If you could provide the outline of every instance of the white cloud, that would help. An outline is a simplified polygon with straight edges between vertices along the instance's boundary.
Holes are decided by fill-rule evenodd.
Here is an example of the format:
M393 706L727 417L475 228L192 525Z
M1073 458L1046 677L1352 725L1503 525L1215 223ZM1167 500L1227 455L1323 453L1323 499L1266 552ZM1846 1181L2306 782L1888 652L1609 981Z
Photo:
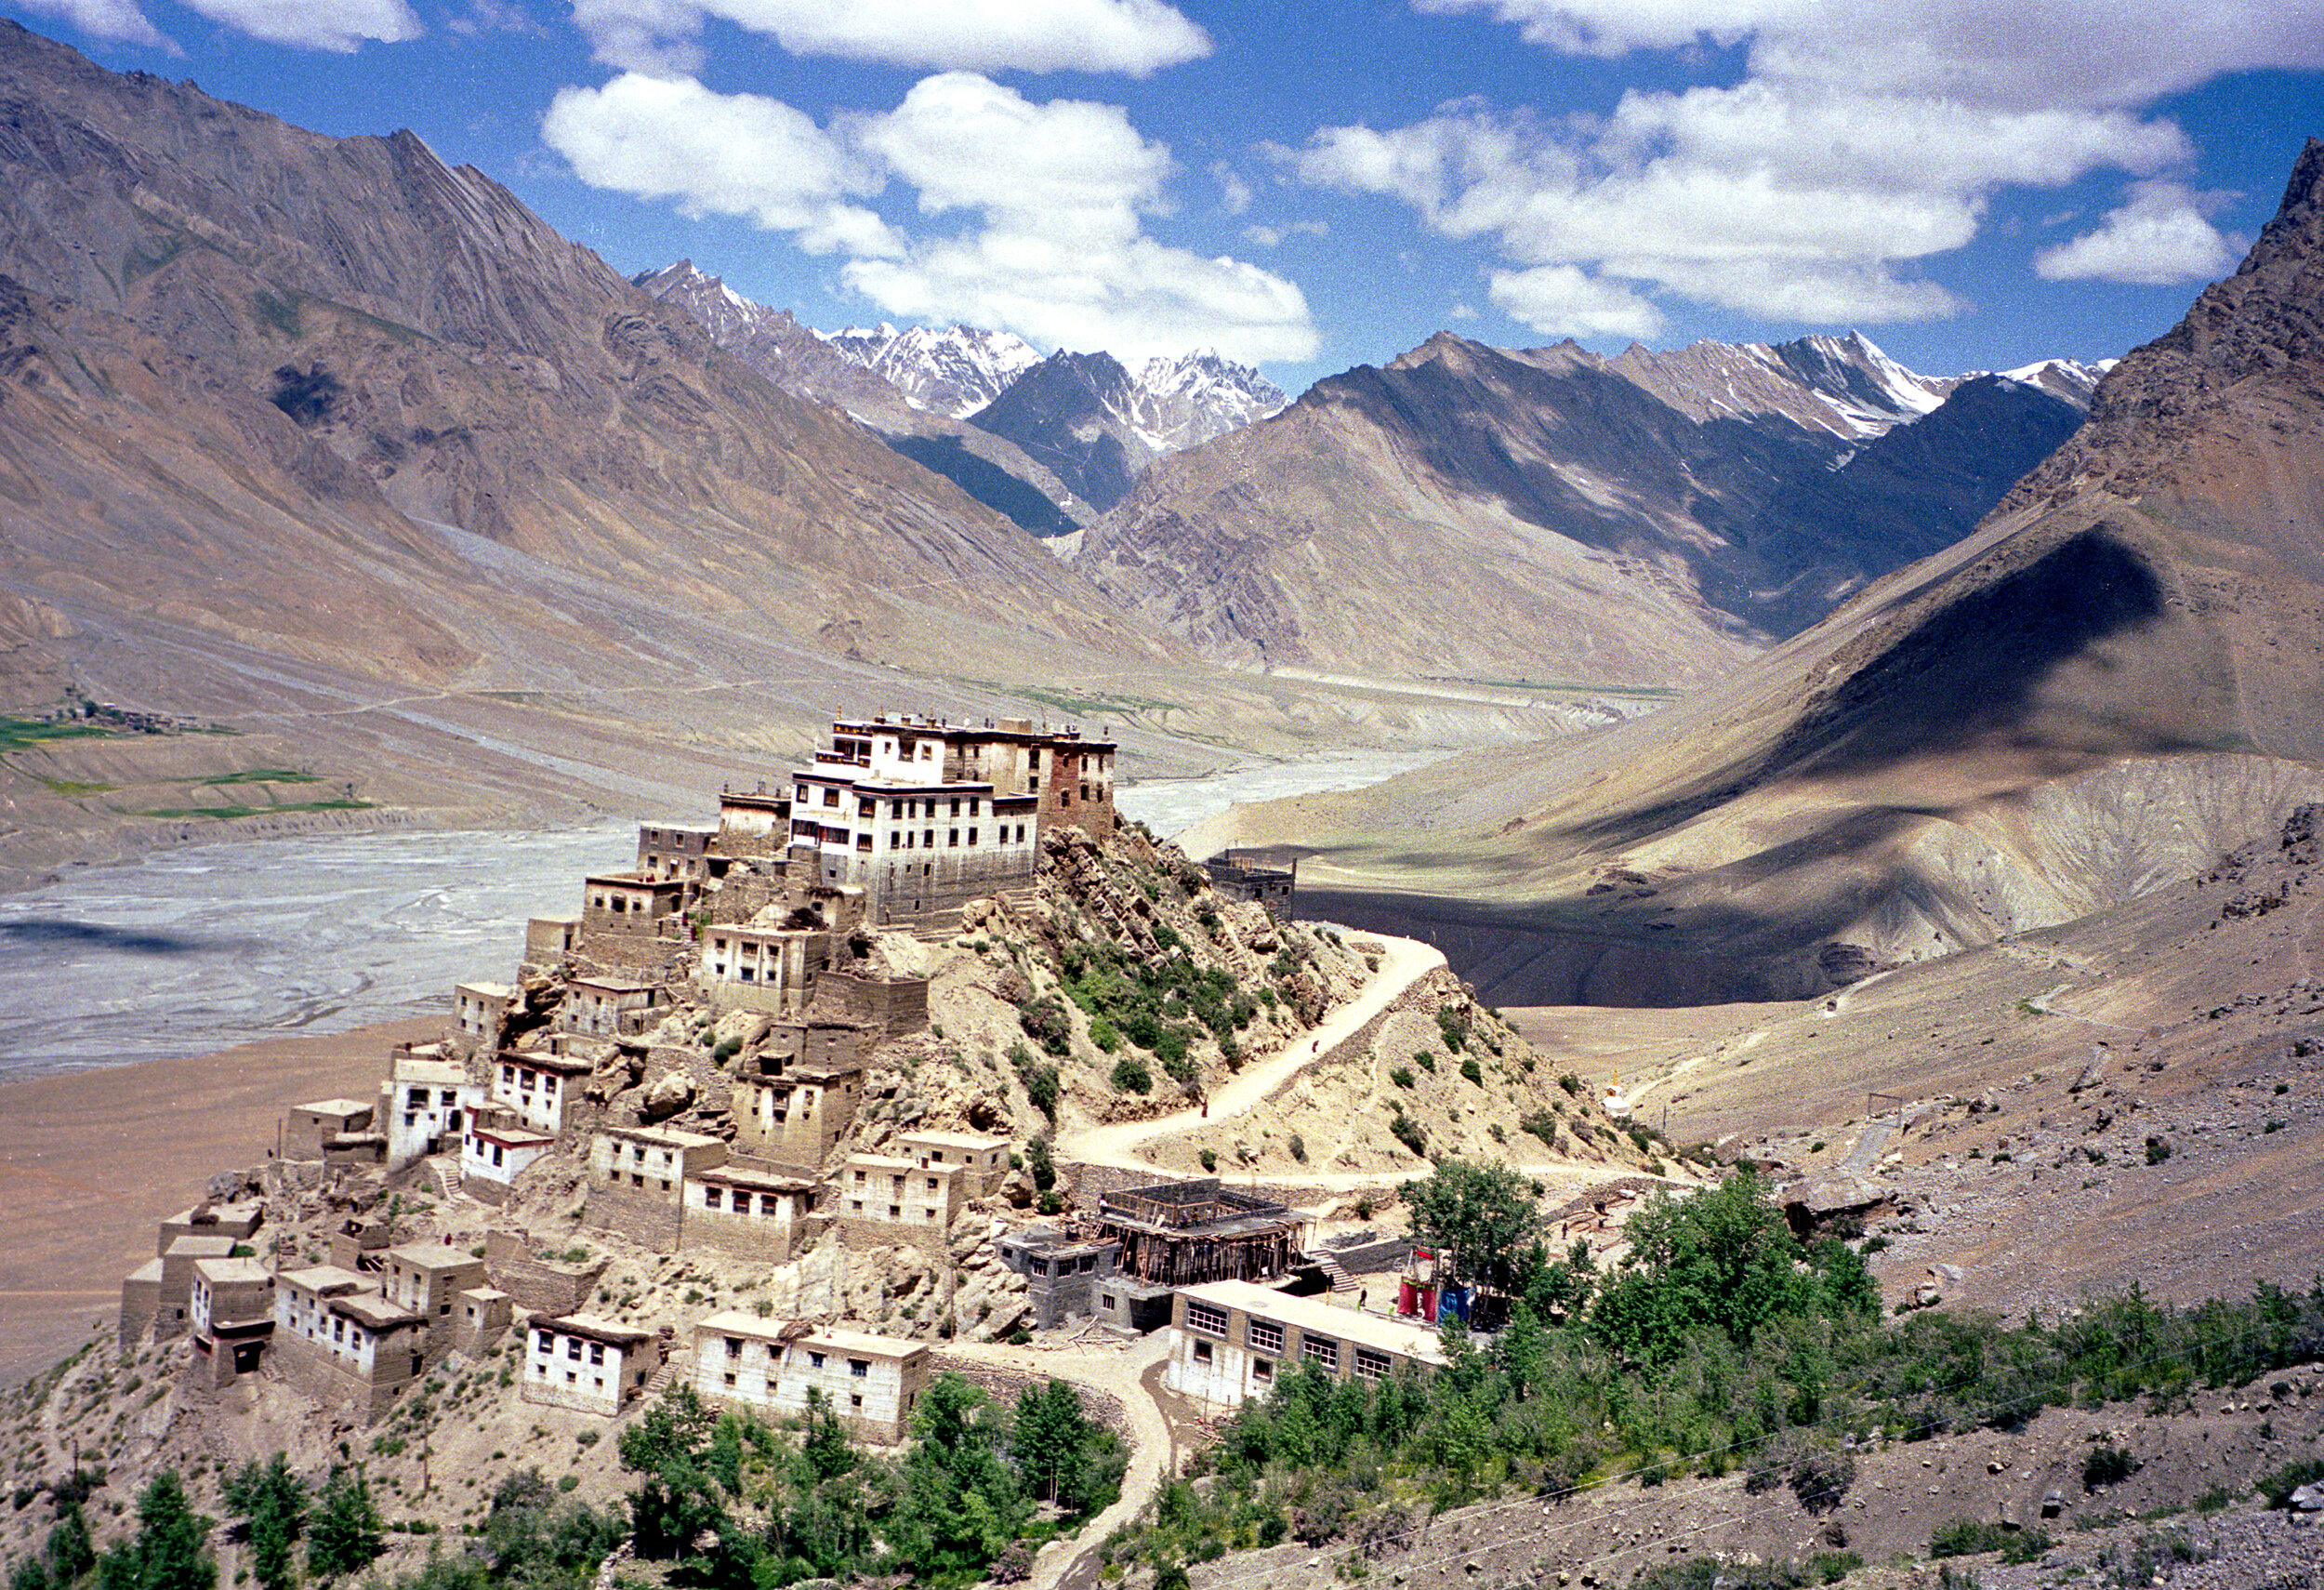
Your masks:
M1948 99L2000 108L2138 106L2238 69L2324 66L2324 20L2313 0L2048 0L2038 6L2003 7L1991 0L1890 0L1881 5L1842 5L1824 0L1415 0L1417 9L1434 13L1484 12L1518 26L1525 40L1559 52L1613 58L1636 49L1679 48L1705 39L1725 46L1748 44L1750 74L1759 80Z
M190 8L214 21L270 43L350 54L367 40L393 43L417 38L425 30L405 0L185 0ZM136 43L180 56L184 51L154 28L133 0L23 0L29 11L59 18L90 36Z
M1651 303L1621 284L1592 278L1575 266L1542 266L1522 272L1496 271L1487 276L1488 294L1497 307L1544 335L1555 337L1645 338L1657 335L1665 324L1661 312Z
M207 18L271 43L350 54L367 40L393 43L418 38L424 31L416 15L403 0L186 0L191 8Z
M561 89L544 122L543 138L591 185L676 202L683 213L744 215L767 230L792 232L805 248L847 255L842 278L892 317L1005 327L1044 346L1107 350L1130 358L1212 344L1229 357L1254 363L1311 358L1318 341L1297 285L1252 264L1169 246L1145 233L1144 217L1167 212L1175 165L1167 147L1141 136L1119 106L1064 99L1039 104L972 73L947 73L922 79L892 112L839 114L827 128L777 99L715 93L693 81L626 73L600 89ZM892 181L916 191L918 213L938 222L914 237L861 204Z
M1137 77L1210 54L1212 45L1203 30L1162 0L574 0L574 15L601 61L634 70L679 73L700 69L699 33L706 20L720 20L772 38L792 54L848 59L912 68L945 70L1124 73Z
M477 37L497 33L547 36L548 29L528 12L521 0L469 0L469 9L449 17L445 25L452 32L464 37Z
M2218 206L2223 195L2197 193L2175 182L2149 181L2133 185L2129 203L2105 215L2096 230L2036 254L2033 268L2045 280L2094 280L2149 286L2179 285L2223 275L2236 262L2236 248L2208 221L2207 212Z
M650 199L674 199L686 216L720 214L747 218L764 229L792 232L800 246L813 253L896 253L902 245L876 213L848 200L878 192L882 178L808 116L782 101L753 95L719 95L693 81L625 73L598 89L569 87L559 90L543 120L543 138L588 184Z
M1248 183L1226 162L1222 160L1213 163L1209 168L1210 174L1220 186L1221 208L1230 215L1239 215L1247 212L1253 202L1254 194Z
M1918 278L1917 262L1962 247L1979 233L1995 193L2011 187L2058 187L2105 169L2145 180L2097 232L2041 255L2041 272L2177 283L2214 272L2227 246L2171 179L2193 165L2193 145L2175 123L2142 113L2154 99L2242 67L2324 67L2324 0L2072 0L2009 9L1987 0L1890 0L1877 7L1808 0L1412 0L1420 11L1486 14L1516 26L1527 42L1560 53L1612 58L1638 50L1688 51L1704 43L1742 50L1748 71L1732 86L1626 93L1609 114L1558 123L1463 100L1403 127L1325 126L1298 150L1274 152L1298 176L1327 188L1400 198L1437 234L1493 245L1495 299L1542 329L1604 322L1611 335L1649 319L1654 304L1607 296L1652 289L1774 320L1838 325L1928 318L1967 307L1941 285Z
M184 52L156 31L133 0L20 0L25 9L33 14L55 17L93 38L125 41L165 49L175 56Z
M1296 220L1280 224L1250 224L1243 228L1241 235L1254 245L1271 249L1275 248L1290 237L1302 235L1319 238L1328 235L1327 224L1320 220Z

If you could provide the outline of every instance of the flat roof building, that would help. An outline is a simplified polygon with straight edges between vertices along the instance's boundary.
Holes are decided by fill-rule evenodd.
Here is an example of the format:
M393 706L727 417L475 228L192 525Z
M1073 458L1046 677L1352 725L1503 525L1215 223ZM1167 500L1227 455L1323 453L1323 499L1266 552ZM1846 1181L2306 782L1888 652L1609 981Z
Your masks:
M694 1326L694 1385L699 1396L717 1403L760 1409L780 1416L805 1414L810 1390L820 1390L844 1427L858 1438L887 1444L903 1441L913 1411L931 1375L932 1349L923 1344L840 1330L820 1330L729 1310L704 1318Z
M1174 1307L1165 1383L1171 1391L1211 1405L1230 1408L1270 1392L1283 1374L1310 1364L1339 1380L1380 1380L1407 1368L1439 1367L1446 1360L1433 1331L1333 1305L1318 1298L1291 1296L1245 1280L1223 1280L1179 1289Z
M556 1316L535 1314L527 1321L527 1341L520 1388L522 1400L612 1417L637 1397L664 1358L656 1335L588 1314Z

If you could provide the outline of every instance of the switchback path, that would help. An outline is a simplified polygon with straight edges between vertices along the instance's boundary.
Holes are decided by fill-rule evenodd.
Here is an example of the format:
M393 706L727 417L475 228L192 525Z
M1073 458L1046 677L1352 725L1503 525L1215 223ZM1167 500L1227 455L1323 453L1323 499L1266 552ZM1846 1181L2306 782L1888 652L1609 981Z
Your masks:
M1381 943L1380 966L1355 998L1333 1011L1309 1034L1284 1046L1268 1058L1247 1066L1208 1100L1208 1111L1195 1106L1151 1120L1079 1128L1056 1142L1057 1158L1077 1162L1139 1170L1154 1168L1140 1151L1155 1140L1196 1131L1214 1120L1231 1120L1254 1110L1286 1088L1306 1068L1320 1064L1430 972L1447 965L1444 955L1433 947L1411 939L1367 934L1365 938ZM1329 1186L1338 1177L1316 1177L1317 1186ZM1382 1180L1376 1173L1363 1179Z

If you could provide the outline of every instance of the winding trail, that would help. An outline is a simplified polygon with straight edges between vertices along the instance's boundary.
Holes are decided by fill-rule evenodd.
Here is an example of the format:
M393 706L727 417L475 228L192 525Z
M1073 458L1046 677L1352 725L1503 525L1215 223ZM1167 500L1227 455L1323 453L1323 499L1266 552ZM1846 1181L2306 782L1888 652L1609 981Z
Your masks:
M998 1343L955 1342L943 1348L945 1357L1062 1379L1112 1395L1125 1410L1131 1424L1129 1463L1118 1499L1068 1539L1049 1543L1037 1558L1030 1583L1034 1590L1054 1590L1071 1575L1076 1583L1095 1581L1095 1553L1112 1531L1136 1516L1155 1491L1171 1466L1175 1437L1155 1396L1169 1345L1167 1332L1128 1342L1099 1339L1016 1347Z
M1427 974L1447 964L1442 951L1415 940L1368 933L1365 937L1383 945L1380 966L1355 998L1328 1014L1308 1035L1280 1048L1268 1058L1247 1066L1209 1099L1208 1113L1196 1106L1148 1120L1079 1128L1057 1140L1057 1157L1083 1163L1139 1170L1155 1168L1139 1151L1156 1140L1198 1130L1212 1120L1231 1120L1248 1113L1287 1088L1306 1068L1322 1063ZM1344 1179L1338 1175L1294 1178L1324 1188ZM1362 1179L1382 1180L1379 1173L1363 1173Z

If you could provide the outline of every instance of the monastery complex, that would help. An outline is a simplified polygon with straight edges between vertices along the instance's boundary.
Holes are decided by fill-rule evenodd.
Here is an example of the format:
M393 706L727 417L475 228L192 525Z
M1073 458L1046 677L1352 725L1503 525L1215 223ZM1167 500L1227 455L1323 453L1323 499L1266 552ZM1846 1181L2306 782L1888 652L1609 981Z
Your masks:
M1314 1248L1306 1213L1215 1177L1154 1184L1091 1172L1073 1208L1046 1202L1040 1224L1013 1224L1029 1199L1022 1142L1006 1109L972 1107L963 1122L875 1120L873 1075L891 1051L930 1032L930 984L891 949L953 942L966 918L1030 909L1045 871L1079 878L1120 933L1153 954L1169 945L1096 848L1116 836L1114 743L1011 719L970 725L913 716L837 720L829 746L779 784L722 792L714 823L642 826L632 867L586 877L573 913L531 921L514 976L459 983L442 1038L392 1050L375 1097L312 1100L287 1110L262 1171L161 1226L154 1258L122 1283L121 1346L188 1337L190 1373L213 1387L263 1375L361 1424L377 1421L439 1364L512 1351L520 1396L542 1406L614 1418L653 1388L684 1380L707 1400L796 1415L817 1392L861 1438L899 1441L943 1345L858 1329L834 1283L817 1308L700 1308L690 1325L641 1324L609 1292L613 1254L662 1255L777 1275L812 1252L835 1275L853 1264L906 1265L956 1305L980 1286L975 1318L948 1318L941 1335L1074 1328L1181 1333L1171 1384L1222 1405L1264 1388L1277 1362L1327 1361L1345 1374L1430 1358L1426 1333L1358 1318L1362 1271L1409 1265L1409 1242ZM1272 857L1217 857L1215 898L1286 914L1294 875ZM403 1209L472 1207L486 1238L416 1235Z

